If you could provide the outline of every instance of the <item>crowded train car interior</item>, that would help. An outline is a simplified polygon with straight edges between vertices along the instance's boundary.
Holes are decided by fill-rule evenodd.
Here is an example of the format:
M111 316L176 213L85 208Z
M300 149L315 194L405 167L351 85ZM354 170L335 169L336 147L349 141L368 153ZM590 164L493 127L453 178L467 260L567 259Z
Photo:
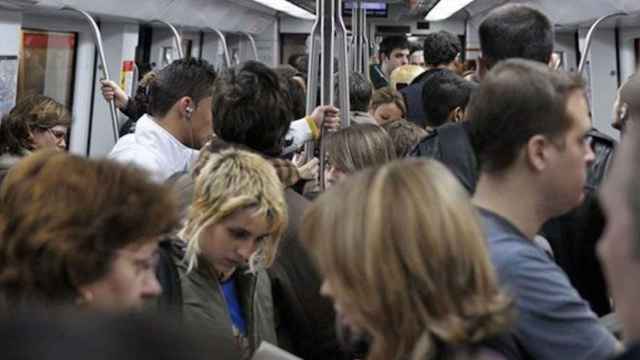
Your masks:
M0 342L4 359L306 359L372 360L519 359L640 359L640 283L640 185L637 161L640 139L640 35L640 0L0 0Z

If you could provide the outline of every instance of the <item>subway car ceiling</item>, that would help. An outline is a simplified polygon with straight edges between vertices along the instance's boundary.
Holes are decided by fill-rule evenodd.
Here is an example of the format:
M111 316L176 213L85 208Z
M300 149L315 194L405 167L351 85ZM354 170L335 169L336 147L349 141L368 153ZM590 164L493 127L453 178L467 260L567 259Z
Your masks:
M254 58L251 44L245 34L250 34L254 40L259 60L271 65L286 61L283 50L288 34L308 35L314 20L315 0L0 0L0 59L14 59L22 65L28 56L46 58L40 66L43 79L38 85L45 93L70 105L74 119L70 139L70 151L91 156L103 156L113 147L114 141L109 109L99 90L98 80L102 77L92 31L85 19L73 12L62 10L64 6L79 8L91 14L98 22L102 33L107 67L111 79L121 84L130 94L134 87L135 70L130 66L144 46L146 60L159 66L175 57L173 35L165 25L149 22L155 19L173 24L181 33L183 46L188 54L206 59L218 67L224 66L224 54L219 36L212 28L224 33L230 55L236 62ZM467 5L444 21L426 22L425 17L433 7L447 0L367 0L367 2L384 3L387 10L383 16L367 18L370 40L387 31L401 31L418 37L432 31L446 30L465 37L466 57L472 59L480 55L476 29L484 15L493 8L508 2L523 2L538 7L554 21L557 30L556 49L562 57L565 70L576 70L589 27L598 17L621 12L627 15L605 21L595 34L585 76L590 84L590 98L595 127L615 137L609 126L611 108L619 82L635 71L640 43L640 0L523 1L487 0L464 1ZM46 50L28 47L43 43L37 39L43 36L55 37L58 48ZM24 87L24 81L16 81L15 90L20 93L18 82ZM49 71L57 66L58 73L50 76ZM349 26L351 22L347 17L344 22Z

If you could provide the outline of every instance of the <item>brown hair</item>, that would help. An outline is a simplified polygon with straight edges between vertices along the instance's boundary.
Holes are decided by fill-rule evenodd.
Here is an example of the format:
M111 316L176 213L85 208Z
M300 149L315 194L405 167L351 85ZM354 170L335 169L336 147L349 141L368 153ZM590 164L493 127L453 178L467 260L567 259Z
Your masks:
M5 115L0 123L0 153L7 153L18 156L22 156L26 150L34 150L30 136L32 132L48 130L56 126L69 126L71 123L71 115L64 106L53 99L49 97L41 95L30 95L21 100L7 115Z
M574 92L583 91L584 85L581 77L550 69L547 65L529 60L511 59L500 63L488 74L472 97L466 111L466 119L471 123L470 138L483 172L496 173L504 171L513 164L519 151L534 135L541 134L557 140L570 128L572 119L567 115L567 101Z
M89 160L81 157L53 151L40 151L26 158L10 170L0 189L0 287L6 300L10 303L35 301L54 304L72 301L76 298L78 288L99 280L109 272L115 252L129 245L149 243L176 227L178 222L176 200L166 187L153 183L144 171L107 160Z
M374 338L368 360L401 359L413 354L413 359L437 358L440 344L452 348L478 344L505 331L510 323L512 302L499 288L497 277L489 257L481 227L466 192L444 166L435 161L410 159L391 163L378 168L371 168L355 174L320 196L305 213L301 236L307 247L314 255L322 273L330 283L334 297L349 310L349 315Z
M371 98L369 109L374 110L380 106L386 104L394 104L401 110L402 114L402 118L406 118L407 109L402 96L398 91L389 87L385 87L374 91L374 92Z
M413 123L405 120L397 120L395 121L389 122L382 125L383 129L386 130L391 138L395 148L397 157L402 158L406 157L413 148L427 135L427 131Z
M395 149L392 141L386 131L379 126L372 124L354 124L349 127L340 130L327 136L325 147L330 163L342 171L348 173L352 173L370 166L382 165L396 158Z

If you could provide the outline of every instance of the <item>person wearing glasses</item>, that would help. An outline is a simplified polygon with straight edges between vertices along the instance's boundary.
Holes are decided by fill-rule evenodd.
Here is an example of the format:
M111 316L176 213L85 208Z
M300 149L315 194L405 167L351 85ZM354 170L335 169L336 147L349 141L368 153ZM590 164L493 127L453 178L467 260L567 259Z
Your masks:
M23 157L36 150L47 148L66 150L68 129L71 124L71 116L67 109L61 104L49 97L41 95L31 95L21 100L10 112L3 117L0 123L0 183L12 166Z

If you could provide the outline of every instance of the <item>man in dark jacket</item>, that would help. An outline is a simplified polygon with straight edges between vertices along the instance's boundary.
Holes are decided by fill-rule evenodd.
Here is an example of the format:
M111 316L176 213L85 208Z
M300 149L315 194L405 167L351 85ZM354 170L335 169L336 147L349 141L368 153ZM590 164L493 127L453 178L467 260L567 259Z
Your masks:
M411 85L400 90L407 106L407 120L415 123L424 129L427 125L422 96L423 92L424 82L430 75L443 69L448 69L455 72L459 63L459 56L462 50L462 46L459 39L454 35L445 31L429 34L425 36L424 45L424 58L426 66L426 71L412 81Z
M592 130L588 135L596 158L587 169L588 176L585 200L579 208L561 217L552 219L544 225L542 233L547 237L554 251L556 260L567 274L578 291L589 303L598 315L603 315L611 311L602 273L595 255L595 242L602 232L604 224L594 193L602 181L611 158L615 142L596 130ZM553 48L553 32L551 23L545 15L534 9L523 5L505 5L492 11L482 23L479 30L480 43L483 56L479 62L482 75L500 61L511 58L523 58L549 64ZM448 124L436 129L421 141L412 152L411 156L431 157L442 161L458 178L470 193L474 193L477 180L476 160L468 140L468 123Z
M280 346L305 359L339 359L344 356L339 350L336 338L334 322L335 316L331 302L319 295L321 279L312 262L298 238L298 229L305 209L309 202L290 188L286 188L285 193L289 216L289 224L287 232L280 244L276 260L268 272L272 283L273 300L277 319L278 341ZM240 66L223 71L214 84L212 109L214 121L214 133L219 139L229 143L242 145L268 157L276 157L281 153L284 139L293 116L287 103L285 91L277 81L275 73L263 64L255 62L248 62ZM282 184L288 186L293 184Z

